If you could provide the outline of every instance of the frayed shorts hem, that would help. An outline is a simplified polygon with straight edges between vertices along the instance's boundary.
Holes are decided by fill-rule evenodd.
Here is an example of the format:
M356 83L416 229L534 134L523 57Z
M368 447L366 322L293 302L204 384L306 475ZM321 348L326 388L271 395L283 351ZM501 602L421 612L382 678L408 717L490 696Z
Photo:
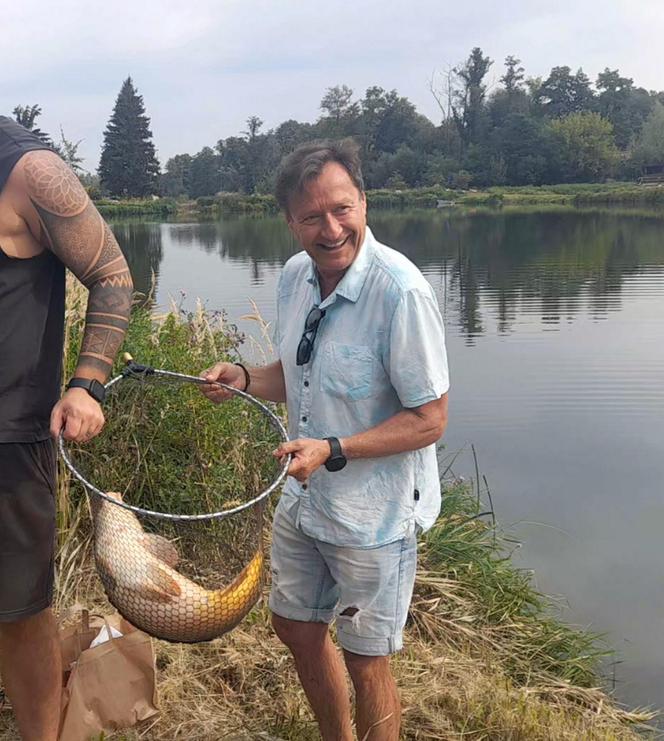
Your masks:
M279 601L271 592L269 600L269 607L272 612L282 618L292 620L303 622L313 622L330 624L334 618L334 610L321 610L294 606L284 602Z
M360 636L344 633L337 623L337 639L340 645L348 652L364 656L369 656L382 657L391 655L399 651L403 648L403 641L401 636L394 636L387 638L367 638Z
M342 648L348 652L364 656L388 656L397 652L403 648L403 637L401 633L393 636L377 638L364 637L348 633L343 630L343 625L337 616L337 639ZM313 609L297 607L281 602L271 595L269 602L269 607L272 613L285 619L303 622L312 622L330 625L335 617L334 611Z

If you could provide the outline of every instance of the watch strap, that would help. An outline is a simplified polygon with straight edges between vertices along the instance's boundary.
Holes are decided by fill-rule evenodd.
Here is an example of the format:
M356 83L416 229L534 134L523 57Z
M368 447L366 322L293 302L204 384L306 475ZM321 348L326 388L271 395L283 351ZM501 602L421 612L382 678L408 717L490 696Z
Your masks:
M81 388L87 391L90 396L100 403L104 402L106 392L105 386L95 379L89 379L77 377L73 377L67 384L66 389L77 388Z
M343 456L342 448L339 439L336 437L326 437L325 439L328 443L330 447L331 453L330 458L333 458Z

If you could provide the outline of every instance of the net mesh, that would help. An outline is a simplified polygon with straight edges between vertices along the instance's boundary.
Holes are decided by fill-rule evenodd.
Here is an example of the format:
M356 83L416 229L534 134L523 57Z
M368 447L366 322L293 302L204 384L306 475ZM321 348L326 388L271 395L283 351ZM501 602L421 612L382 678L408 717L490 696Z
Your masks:
M94 529L94 552L97 569L110 602L132 624L158 638L182 643L212 640L233 628L259 599L263 580L263 518L267 499L261 496L284 470L271 453L285 435L268 413L237 396L220 405L210 403L192 381L156 375L129 376L110 386L104 409L107 422L102 433L86 445L67 444L65 454L72 471L91 485L90 498ZM231 512L255 499L260 500L239 511ZM141 509L136 512L121 506L121 502ZM155 513L166 513L172 517L164 519ZM109 498L102 498L94 489L104 492Z

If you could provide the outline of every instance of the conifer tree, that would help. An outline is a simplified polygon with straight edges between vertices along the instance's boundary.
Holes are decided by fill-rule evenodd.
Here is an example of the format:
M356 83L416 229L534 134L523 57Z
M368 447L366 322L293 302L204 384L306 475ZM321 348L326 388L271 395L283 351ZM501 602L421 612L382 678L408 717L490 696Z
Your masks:
M117 98L111 118L104 133L104 141L99 168L99 174L103 188L113 195L120 196L146 196L156 192L159 173L159 165L152 140L152 133L149 127L150 120L146 115L142 96L138 95L129 76L124 82Z

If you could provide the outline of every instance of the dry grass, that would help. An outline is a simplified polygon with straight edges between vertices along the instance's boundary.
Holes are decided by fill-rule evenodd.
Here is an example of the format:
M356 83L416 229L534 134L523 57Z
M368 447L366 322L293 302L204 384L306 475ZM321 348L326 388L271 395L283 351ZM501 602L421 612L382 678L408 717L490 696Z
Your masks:
M625 712L616 706L601 689L576 687L571 684L541 677L526 686L517 686L504 670L501 659L476 633L467 636L467 642L441 634L438 642L422 639L412 627L408 632L405 650L393 660L404 707L403 738L453 741L490 739L509 741L624 740L640 738L632 724L647 721L647 714ZM161 716L138 729L112 735L106 738L126 741L180 739L195 741L272 738L293 740L318 739L316 727L299 684L290 657L269 628L269 613L263 602L233 633L213 643L185 647L156 641ZM7 713L0 713L0 738L4 741L19 741ZM94 580L85 603L97 609L110 610Z

